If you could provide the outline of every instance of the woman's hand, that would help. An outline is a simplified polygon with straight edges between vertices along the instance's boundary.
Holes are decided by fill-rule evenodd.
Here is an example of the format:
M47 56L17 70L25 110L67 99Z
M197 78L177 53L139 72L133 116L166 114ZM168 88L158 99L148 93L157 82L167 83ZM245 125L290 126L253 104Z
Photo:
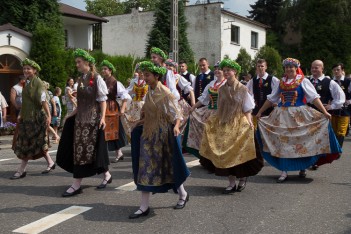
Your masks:
M249 121L250 130L251 129L255 128L254 127L254 123L253 125L252 121Z
M327 119L331 120L332 118L331 114L330 114L327 112L325 112L324 115Z
M180 133L179 127L176 125L173 130L174 132L174 136L176 136L177 137Z
M99 125L99 129L100 129L104 130L106 126L105 119L106 118L101 118Z
M51 116L49 117L47 117L46 121L46 125L49 126L50 126L51 122Z
M259 111L256 115L257 120L258 119L261 118L261 113Z

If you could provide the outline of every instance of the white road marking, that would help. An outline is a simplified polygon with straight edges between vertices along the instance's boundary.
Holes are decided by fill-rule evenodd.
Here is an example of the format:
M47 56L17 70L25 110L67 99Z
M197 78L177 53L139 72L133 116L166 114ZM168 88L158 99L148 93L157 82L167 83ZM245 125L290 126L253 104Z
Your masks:
M56 150L51 150L53 151L48 151L49 155L51 153L56 153L58 151Z
M45 217L29 224L19 228L12 232L19 233L32 234L36 234L44 231L58 224L74 217L78 215L91 209L93 208L91 207L76 206L72 206L68 208L51 215Z
M136 186L134 182L135 181L128 183L124 185L120 186L114 189L117 189L115 190L130 191L134 191L136 190ZM191 168L195 166L200 165L199 160L193 160L195 161L191 161L186 164L188 168Z
M119 190L128 191L132 191L136 190L136 186L134 182L134 181L127 184L120 186L115 189Z
M0 162L12 160L16 159L14 158L9 158L5 159L0 159Z

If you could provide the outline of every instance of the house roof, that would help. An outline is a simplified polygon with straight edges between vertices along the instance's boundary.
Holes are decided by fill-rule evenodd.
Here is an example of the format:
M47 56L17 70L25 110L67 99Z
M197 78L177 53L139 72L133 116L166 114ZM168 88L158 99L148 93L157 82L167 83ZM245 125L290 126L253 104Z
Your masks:
M18 33L27 37L32 37L32 34L26 31L21 29L14 26L10 23L6 23L8 24L1 25L0 28L0 32L3 31L10 30Z
M221 9L221 12L224 14L232 16L239 19L255 25L268 29L266 28L270 28L270 26L266 25L254 20L252 20L248 18L232 12L224 9Z
M98 22L102 22L107 23L108 21L107 19L91 14L87 12L74 7L68 5L63 3L59 3L60 7L60 11L63 16L82 19L87 20Z

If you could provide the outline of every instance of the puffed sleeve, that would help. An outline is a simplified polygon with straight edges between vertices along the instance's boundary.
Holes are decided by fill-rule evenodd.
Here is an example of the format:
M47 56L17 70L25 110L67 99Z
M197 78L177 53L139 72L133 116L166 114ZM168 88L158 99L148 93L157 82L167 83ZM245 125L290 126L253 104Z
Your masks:
M165 108L165 110L167 114L174 123L177 119L182 120L183 120L181 109L178 102L179 101L172 97L169 97L168 100L168 108Z
M135 78L133 79L131 79L130 83L127 89L127 90L130 95L134 94L134 90Z
M50 99L49 95L48 94L48 99L47 98L46 93L44 90L41 94L41 99L40 97L41 102L44 102L48 100Z
M307 79L304 79L301 84L303 86L301 86L304 92L306 99L307 102L309 103L313 103L313 102L316 98L320 98L320 96L317 92L315 88L311 82Z
M199 101L204 105L208 105L210 101L210 97L208 91L211 86L214 86L212 85L216 82L215 81L211 81L205 88L201 95L198 99L198 101Z
M253 110L255 107L255 103L253 98L248 91L247 93L246 91L246 96L243 104L243 108L242 109L244 113L246 113Z
M257 78L256 77L252 77L254 78L250 79L246 86L247 87L250 94L250 95L254 96L253 91L253 79Z
M273 87L272 85L272 93L269 95L267 95L267 101L268 99L271 103L276 104L274 103L279 103L280 97L280 92L279 85L277 85Z
M170 90L172 94L176 97L176 100L179 100L180 99L180 95L177 89L176 88L176 79L174 74L173 71L169 70L168 69L166 76L166 80L167 86Z
M183 76L179 75L178 86L179 84L180 89L184 91L185 94L187 94L191 91L193 91L193 87L191 86L191 82L187 81Z
M108 90L105 82L99 74L97 77L97 96L96 100L99 102L103 102L107 100L108 98L107 99Z
M331 102L331 109L341 109L346 100L345 94L343 90L341 88L336 82L332 80L330 83L330 87L329 88L333 99Z
M120 99L125 100L131 100L131 96L129 95L128 91L123 85L121 82L117 81L117 97L115 98L120 97Z

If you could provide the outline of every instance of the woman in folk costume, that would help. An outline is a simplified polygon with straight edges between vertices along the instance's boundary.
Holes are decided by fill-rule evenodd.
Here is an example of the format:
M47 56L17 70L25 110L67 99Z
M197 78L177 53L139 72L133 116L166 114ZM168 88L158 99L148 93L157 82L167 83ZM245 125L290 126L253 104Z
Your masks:
M143 116L137 127L133 129L131 141L132 143L132 153L134 181L139 191L141 191L141 204L139 210L128 217L132 219L141 217L149 214L149 201L150 193L164 193L171 189L179 194L179 200L174 209L180 209L184 208L186 203L189 199L189 195L185 190L183 184L189 175L189 171L183 158L180 143L180 131L179 129L182 118L178 102L167 87L166 87L159 81L166 72L165 67L157 67L151 62L145 61L140 64L140 69L143 71L145 80L149 86L149 90L142 110Z
M106 106L108 91L106 84L101 76L96 71L95 64L95 59L87 52L81 49L77 49L73 52L77 69L83 75L78 79L77 94L77 107L66 120L63 130L57 154L57 161L58 165L68 172L73 173L74 180L72 185L61 196L68 197L76 195L82 192L81 186L82 178L94 176L94 175L104 173L104 180L97 188L104 188L106 184L112 182L112 177L108 169L109 162L108 153L103 130L106 126L105 120Z
M171 92L176 98L176 100L180 100L180 95L177 89L176 84L176 80L174 72L170 70L166 70L166 74L164 74L160 81L164 85L168 88L169 88ZM152 47L150 51L151 55L151 60L156 66L161 67L165 67L166 69L166 65L165 63L167 59L167 55L160 49L156 47Z
M320 100L319 96L311 82L305 78L300 68L300 62L296 59L288 58L283 61L283 65L285 69L285 75L281 80L279 85L267 96L267 100L259 111L257 115L259 119L257 136L264 159L277 169L283 171L277 182L279 183L284 182L288 177L287 171L300 171L299 176L306 177L306 169L315 164L319 158L331 153L340 153L341 149L333 131L329 120L331 116L326 110ZM281 100L278 106L271 112L270 116L260 118L262 113L267 109L271 107L273 103L277 103ZM321 112L310 107L305 104L306 101L316 106Z
M169 58L165 63L166 65L167 70L171 70L174 73L176 81L176 87L179 93L180 98L178 102L181 109L181 113L183 114L183 119L180 126L181 133L183 133L184 129L185 129L191 108L191 107L185 99L184 101L183 94L189 94L190 96L190 102L192 106L195 105L195 98L193 88L190 82L185 79L185 78L178 74L176 70L178 66L178 64Z
M144 98L148 91L148 86L145 81L144 78L143 74L139 68L139 64L138 63L135 69L138 74L138 77L134 78L130 81L129 87L127 88L128 92L132 97L132 102L128 101L127 106L127 108L124 117L122 117L122 122L124 127L126 131L127 136L130 138L132 129L135 125L141 118L141 110L144 104Z
M259 153L255 149L254 134L254 130L251 116L251 112L255 105L254 101L247 88L236 79L240 73L241 69L240 65L234 61L229 59L225 59L220 63L220 67L223 71L224 76L227 80L225 84L220 87L218 91L218 99L217 103L218 107L217 113L209 118L205 125L200 149L200 153L203 157L202 165L210 170L214 171L217 176L227 176L229 180L229 184L223 191L224 194L230 194L235 192L244 190L246 186L246 178L257 174L263 168L263 160ZM236 178L239 178L238 188L236 185Z
M51 116L46 95L46 91L42 80L37 76L41 69L39 65L35 62L27 58L22 63L24 76L29 80L29 83L24 86L22 94L22 107L18 119L18 123L16 133L14 136L13 149L17 157L21 160L21 164L16 173L10 179L20 179L26 177L26 168L29 160L35 160L43 157L46 159L48 166L46 170L41 173L45 174L56 168L55 164L48 152L49 139L47 134L47 130L51 121Z
M187 152L192 154L200 159L200 164L202 160L199 152L205 124L207 122L208 118L215 114L217 111L218 89L226 83L226 79L223 74L223 71L219 67L219 62L214 65L214 72L217 79L212 81L205 87L204 91L198 100L199 100L192 108L188 123L187 128L184 135L183 146Z
M105 139L107 142L109 152L110 151L116 151L116 158L111 162L115 163L123 159L123 154L121 148L129 144L120 118L124 115L127 103L127 100L131 100L131 98L127 91L121 82L117 81L115 77L116 71L115 67L107 60L103 60L101 64L101 73L105 81L106 85L108 89L108 98L106 102L106 114L105 119L106 123L105 134ZM122 101L121 108L117 101L118 96Z

